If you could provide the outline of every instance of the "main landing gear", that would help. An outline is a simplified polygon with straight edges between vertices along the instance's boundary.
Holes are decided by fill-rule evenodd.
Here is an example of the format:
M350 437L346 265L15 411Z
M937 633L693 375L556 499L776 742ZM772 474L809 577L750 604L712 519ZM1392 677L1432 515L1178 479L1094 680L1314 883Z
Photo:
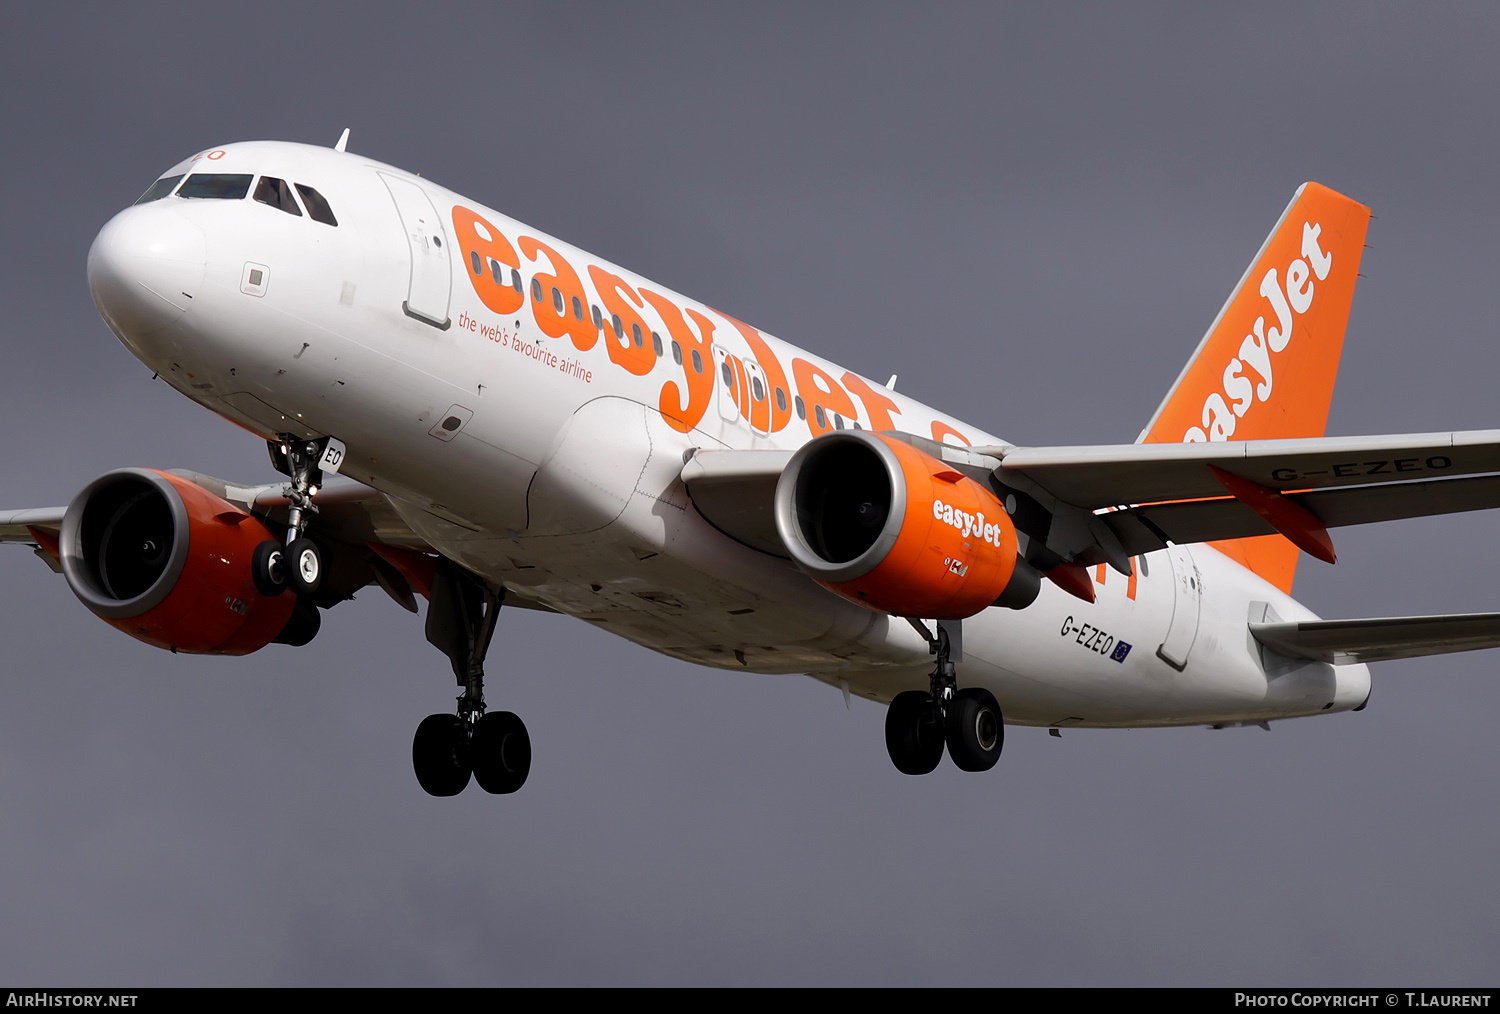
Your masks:
M525 783L531 764L531 746L526 727L519 717L509 712L486 712L483 690L483 662L493 636L504 593L447 560L438 559L425 629L428 641L447 654L462 692L457 699L457 714L434 714L421 721L413 740L412 755L416 778L424 790L433 796L451 796L463 791L472 776L486 792L500 794L514 792Z
M927 638L932 651L937 657L928 692L907 691L895 696L888 709L885 727L887 750L898 771L915 776L932 772L941 759L945 748L956 766L965 771L987 771L995 765L1003 748L1004 730L1002 713L992 693L982 688L957 689L955 659L961 659L961 639L944 624L939 622L935 639L919 622L912 623Z

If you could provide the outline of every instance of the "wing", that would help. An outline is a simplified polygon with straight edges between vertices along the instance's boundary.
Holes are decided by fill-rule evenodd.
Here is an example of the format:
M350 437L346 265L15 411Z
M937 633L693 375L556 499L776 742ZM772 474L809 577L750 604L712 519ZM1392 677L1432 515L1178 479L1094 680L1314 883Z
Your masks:
M714 526L737 541L771 555L789 557L777 531L774 519L774 496L778 480L793 451L698 450L686 463L680 475L696 508Z
M325 574L314 600L323 609L350 598L360 589L373 584L382 588L391 598L411 612L418 611L416 596L428 596L435 551L409 527L384 493L339 476L320 489L314 501L319 509L312 531L324 550ZM0 512L0 541L30 545L49 567L59 573L57 542L66 506ZM205 474L178 469L172 472L281 529L287 524L287 501L284 484L242 486ZM547 606L509 591L504 601L507 606L551 611Z
M959 448L908 434L891 433L988 485L1002 501L1016 503L1013 520L1038 548L1032 551L1043 570L1065 559L1088 564L1107 562L1128 572L1128 558L1168 546L1282 533L1305 547L1305 531L1500 507L1500 430L1431 434L1176 444L1141 444L1045 448L1003 446ZM774 525L774 487L792 452L703 449L688 461L680 475L700 513L725 534L764 552L787 557Z
M1256 623L1249 624L1252 636L1267 648L1284 656L1338 664L1380 661L1482 649L1500 646L1500 612L1410 617Z
M1114 445L1046 448L979 448L1001 458L996 478L1024 476L1058 499L1089 510L1120 506L1223 496L1227 491L1210 466L1274 491L1303 490L1416 481L1500 471L1500 429L1451 433L1202 443Z

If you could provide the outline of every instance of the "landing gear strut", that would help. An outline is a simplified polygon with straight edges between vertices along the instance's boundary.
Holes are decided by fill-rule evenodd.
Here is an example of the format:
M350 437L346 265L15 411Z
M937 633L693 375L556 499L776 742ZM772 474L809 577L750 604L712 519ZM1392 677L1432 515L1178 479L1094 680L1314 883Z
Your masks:
M436 796L457 795L467 784L471 775L485 791L498 794L514 792L526 782L531 762L531 744L523 721L511 712L486 712L483 665L495 628L505 592L445 559L437 561L426 625L426 639L448 656L461 691L455 714L432 714L420 724L413 742L413 766L422 789Z
M907 691L897 695L888 708L885 729L888 752L898 771L913 775L930 773L941 759L945 746L955 765L965 771L985 771L994 766L1003 746L1004 729L1001 711L991 692L982 688L957 689L955 661L962 660L961 627L938 622L935 638L920 621L909 621L928 641L936 660L928 692Z
M326 442L301 440L289 434L281 434L277 441L268 442L273 464L291 479L285 490L289 503L285 547L277 559L269 549L264 555L257 551L256 584L267 587L283 583L299 595L312 594L319 587L323 571L321 555L316 544L305 535L306 527L318 510L311 498L322 481L319 465Z

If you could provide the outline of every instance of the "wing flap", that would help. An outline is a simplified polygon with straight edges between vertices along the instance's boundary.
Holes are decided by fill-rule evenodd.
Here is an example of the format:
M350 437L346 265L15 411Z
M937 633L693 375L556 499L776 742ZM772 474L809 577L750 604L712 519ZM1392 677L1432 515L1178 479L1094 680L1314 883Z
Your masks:
M1407 617L1260 623L1249 623L1251 635L1264 646L1281 655L1335 664L1364 663L1500 647L1500 613L1479 613Z
M1500 508L1500 475L1484 475L1383 485L1335 488L1288 495L1288 499L1305 508L1329 528L1341 527L1478 510ZM1164 549L1167 543L1188 544L1275 534L1275 530L1248 506L1233 497L1148 505L1099 515L1115 533L1129 556Z

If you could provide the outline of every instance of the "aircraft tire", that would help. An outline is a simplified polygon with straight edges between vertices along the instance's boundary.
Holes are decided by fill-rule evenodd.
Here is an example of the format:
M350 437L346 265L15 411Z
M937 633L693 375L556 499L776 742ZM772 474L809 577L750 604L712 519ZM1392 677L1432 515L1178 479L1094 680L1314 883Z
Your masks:
M509 712L490 712L476 723L470 746L470 754L474 777L482 789L493 794L504 794L514 792L524 784L528 776L532 758L531 742L525 725L517 715Z
M276 597L286 590L287 577L284 562L286 558L282 544L273 538L259 543L253 553L251 566L253 583L260 594L267 597Z
M320 552L316 544L309 538L299 538L286 547L283 557L287 584L297 595L306 595L315 592L320 585L323 569Z
M888 708L885 726L886 743L889 755L897 770L910 776L931 773L942 758L944 747L943 728L936 718L931 695L918 691L906 691L896 696Z
M949 756L960 770L973 772L986 771L995 765L1003 748L1004 736L1003 718L997 702L989 691L981 688L967 688L958 691L948 709L946 737Z
M463 720L452 714L435 714L427 717L419 725L414 737L412 750L413 766L418 782L427 793L434 796L453 796L462 791L468 784L471 774L468 739Z

